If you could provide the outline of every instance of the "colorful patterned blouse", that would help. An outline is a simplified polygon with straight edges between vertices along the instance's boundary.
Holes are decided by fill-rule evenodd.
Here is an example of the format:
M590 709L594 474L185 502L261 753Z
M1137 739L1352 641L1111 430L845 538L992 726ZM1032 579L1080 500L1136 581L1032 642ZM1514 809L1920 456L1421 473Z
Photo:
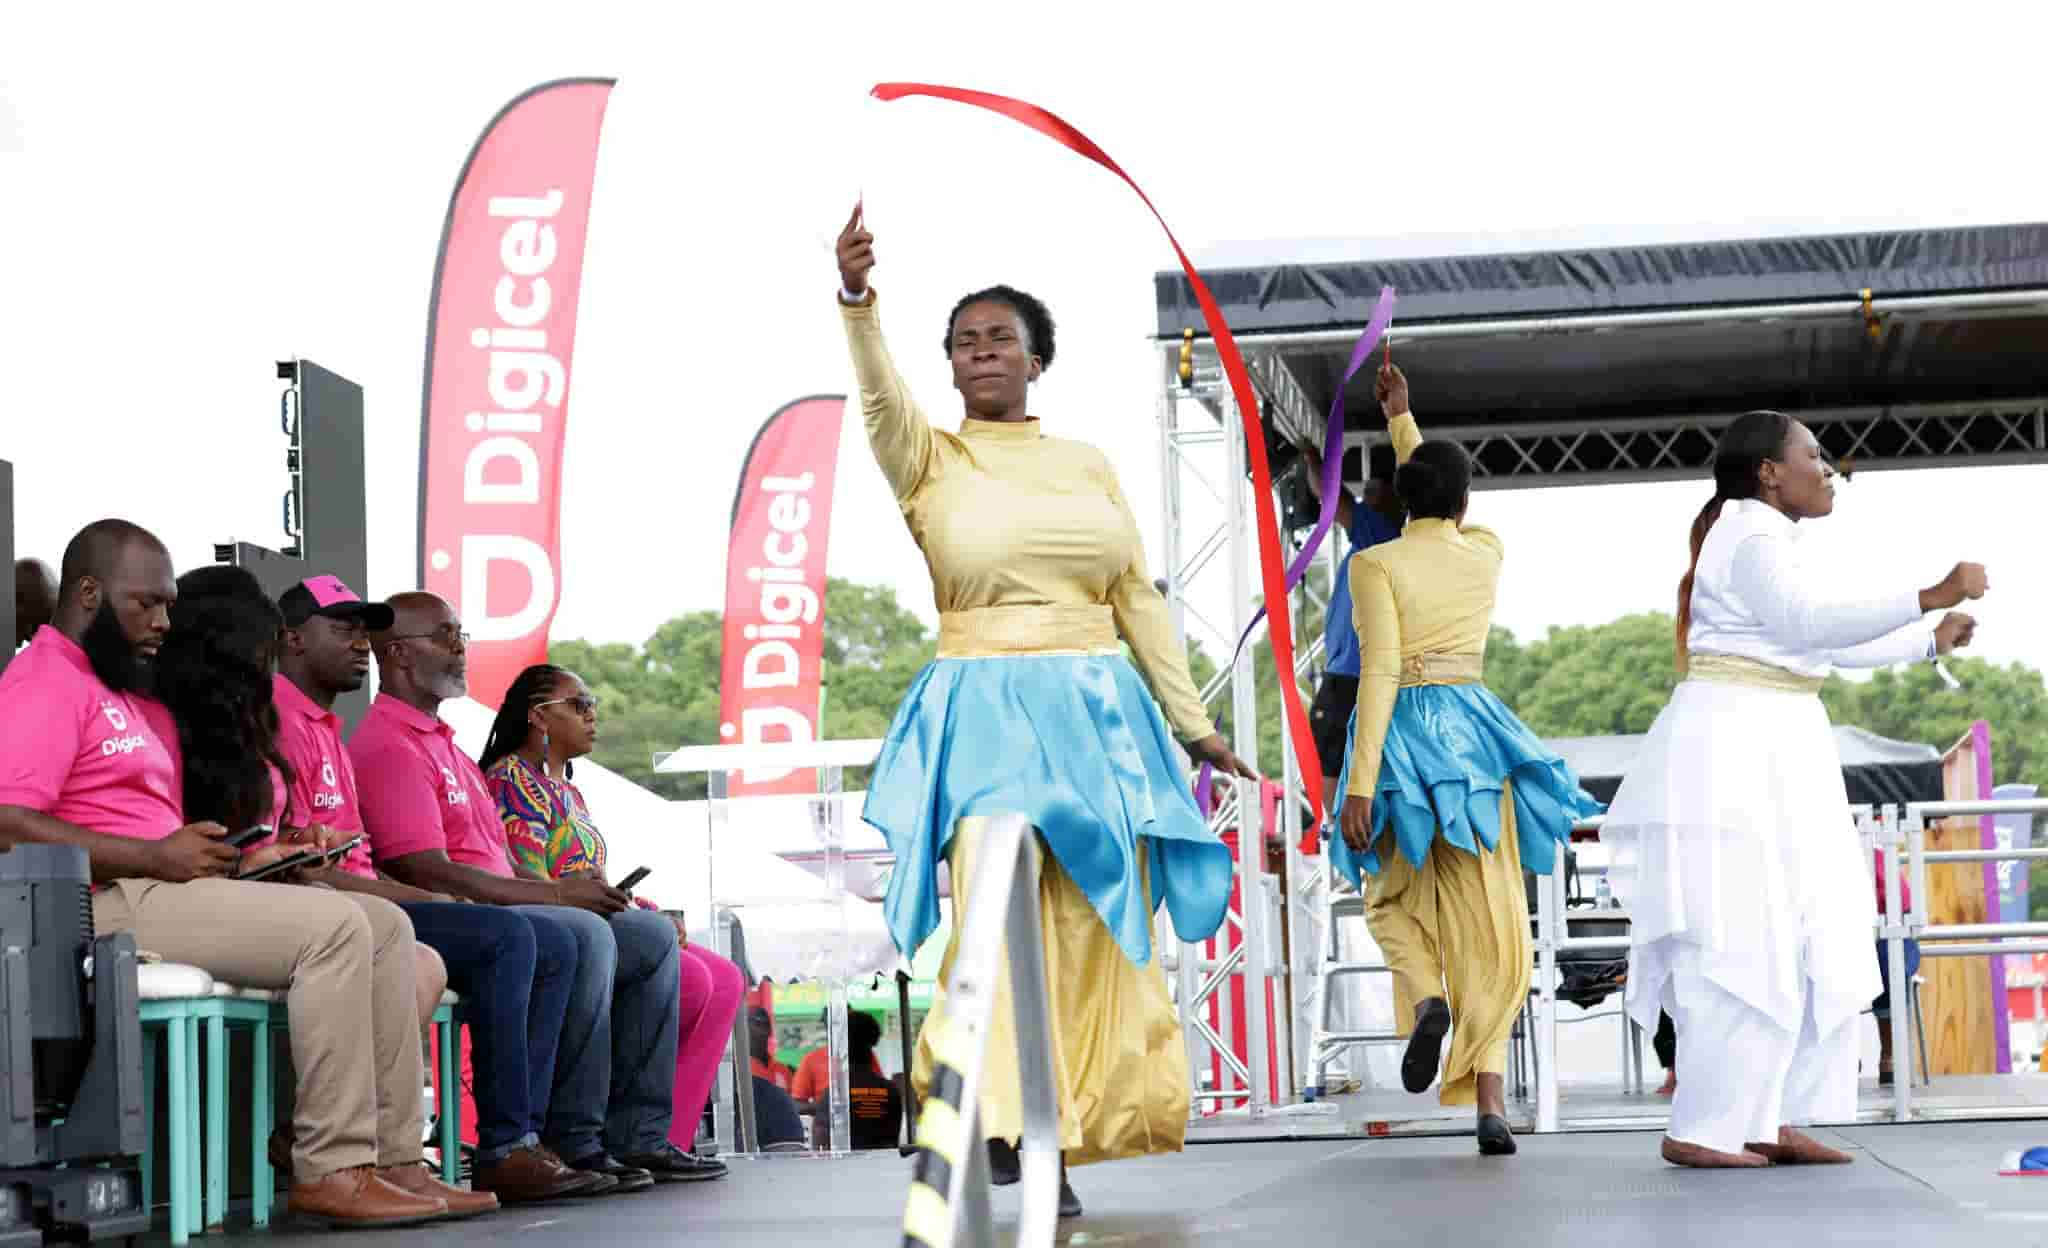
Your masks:
M515 752L497 761L486 774L486 781L498 804L514 866L522 872L556 880L578 872L592 872L605 879L606 843L591 817L585 798L571 781L545 776ZM634 904L646 909L659 909L653 902L637 897Z

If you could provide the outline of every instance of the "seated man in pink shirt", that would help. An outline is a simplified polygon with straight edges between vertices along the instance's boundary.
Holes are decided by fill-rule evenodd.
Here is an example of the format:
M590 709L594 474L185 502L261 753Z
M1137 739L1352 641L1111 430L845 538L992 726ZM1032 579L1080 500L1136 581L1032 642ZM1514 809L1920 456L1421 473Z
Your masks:
M414 592L390 598L394 624L372 635L380 692L348 745L359 787L362 817L377 868L404 884L489 905L514 907L536 925L563 928L577 945L577 973L560 1039L541 1144L576 1168L606 1173L629 1185L701 1180L707 1164L670 1143L679 1021L680 955L674 924L658 912L631 908L631 898L597 878L539 880L515 873L499 808L475 762L455 744L453 731L437 714L442 701L466 695L466 635L452 607L436 595Z
M473 1044L472 1078L478 1131L473 1184L508 1205L603 1194L619 1186L608 1176L572 1169L539 1146L575 967L575 941L510 909L469 905L377 875L365 840L336 867L307 874L337 890L383 897L406 911L419 942L441 954L454 987L463 996ZM339 695L362 687L371 661L370 629L389 629L394 616L388 605L364 603L334 576L317 576L286 590L278 600L283 628L279 670L272 680L279 723L277 745L292 774L284 838L338 845L363 833L356 778L333 704Z
M98 932L133 932L139 947L243 986L286 990L297 1085L290 1209L295 1215L337 1226L395 1226L439 1220L451 1212L440 1185L418 1164L423 1124L411 926L396 906L363 907L327 891L233 880L242 860L218 823L184 824L177 733L166 710L150 696L152 661L167 634L177 589L168 552L155 536L124 520L103 520L79 532L63 554L57 612L0 677L0 845L29 842L78 845L88 852L95 881L94 922Z

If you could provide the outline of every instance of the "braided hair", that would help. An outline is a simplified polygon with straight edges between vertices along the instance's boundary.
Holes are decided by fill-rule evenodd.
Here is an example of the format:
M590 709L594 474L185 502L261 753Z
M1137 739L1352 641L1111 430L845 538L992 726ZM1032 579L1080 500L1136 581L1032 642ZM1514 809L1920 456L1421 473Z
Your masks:
M478 762L479 770L487 772L496 762L522 748L533 731L528 716L533 704L544 699L558 679L572 675L566 668L544 663L529 666L522 671L507 690L492 724L483 750ZM573 763L564 770L565 778L572 774Z
M1681 675L1687 667L1687 642L1691 618L1691 599L1699 556L1708 533L1727 501L1758 498L1761 490L1760 469L1764 461L1781 459L1794 421L1784 413L1758 409L1741 415L1724 430L1716 446L1714 463L1715 493L1698 513L1689 531L1690 557L1688 569L1679 582L1676 615L1676 663Z

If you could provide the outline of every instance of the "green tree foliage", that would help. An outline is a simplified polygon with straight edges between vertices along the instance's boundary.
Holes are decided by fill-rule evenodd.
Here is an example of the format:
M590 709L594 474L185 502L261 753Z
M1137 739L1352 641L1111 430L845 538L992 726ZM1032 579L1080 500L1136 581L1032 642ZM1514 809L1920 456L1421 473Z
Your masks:
M1675 684L1672 617L1663 613L1641 613L1598 626L1553 629L1542 639L1525 643L1496 627L1488 644L1487 683L1539 736L1556 737L1646 732ZM717 741L722 633L719 613L701 610L671 619L641 646L565 641L551 647L551 660L581 673L604 702L597 761L670 797L702 796L702 777L655 776L651 761L656 752ZM1830 678L1821 693L1836 723L1857 725L1883 736L1948 748L1980 717L1992 725L1995 775L2000 782L2033 782L2048 790L2048 690L2040 673L2019 663L2002 666L1969 657L1946 661L1963 688L1950 691L1928 664L1882 671L1866 682ZM914 676L935 655L935 639L889 588L833 579L829 582L824 614L825 735L840 738L881 737ZM1284 738L1269 642L1261 638L1251 656L1258 715L1258 766L1269 776L1280 774ZM1218 661L1199 646L1190 646L1190 667L1198 687L1214 678ZM1304 647L1321 634L1320 611L1303 612L1296 644ZM1213 702L1228 736L1232 707ZM866 783L858 773L847 778L849 788Z
M723 618L718 611L690 612L665 622L644 645L563 640L550 647L550 660L580 673L604 704L594 761L670 798L703 797L704 777L655 774L653 756L682 746L718 743ZM880 737L915 673L934 655L936 643L916 616L899 604L892 589L829 578L824 617L825 736L844 738ZM860 787L866 778L858 772L847 777L848 787Z

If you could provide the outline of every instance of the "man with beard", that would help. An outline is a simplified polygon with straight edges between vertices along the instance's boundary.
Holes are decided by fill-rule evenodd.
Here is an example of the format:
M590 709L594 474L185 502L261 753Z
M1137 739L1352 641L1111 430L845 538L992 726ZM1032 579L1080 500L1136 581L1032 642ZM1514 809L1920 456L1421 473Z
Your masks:
M705 1163L669 1143L679 1022L680 958L674 925L660 913L632 908L630 897L598 879L578 875L555 881L523 877L514 869L498 807L475 763L455 745L453 731L437 714L444 700L466 696L466 635L451 605L432 593L412 592L392 597L393 624L372 634L381 690L349 744L375 864L393 878L415 887L497 906L515 907L535 923L565 927L577 945L577 973L561 1037L542 1144L575 1167L610 1174L630 1185L701 1178Z
M63 553L57 612L0 678L0 831L0 845L26 841L80 846L88 852L95 881L94 922L100 933L133 931L139 946L242 986L285 990L297 1080L291 1211L301 1218L350 1227L409 1225L448 1217L449 1204L388 1159L418 1154L422 1079L410 925L393 906L370 911L324 891L233 880L243 859L224 843L221 824L183 822L177 733L167 711L149 695L151 662L168 634L177 589L168 552L155 536L124 520L102 520L79 532Z
M472 906L377 875L366 844L359 844L336 866L307 873L308 879L345 892L378 896L398 904L413 922L416 940L442 955L450 982L466 1001L474 1047L473 1078L479 1133L472 1186L508 1205L599 1194L618 1187L609 1175L572 1169L540 1145L559 1039L576 971L576 945L567 930L509 909ZM332 706L339 695L362 687L371 661L370 630L390 630L394 614L388 605L364 603L334 576L317 576L286 590L277 601L285 623L274 695L279 714L278 747L292 771L283 839L333 846L361 837L362 822L354 771Z
M40 628L50 622L56 609L57 582L47 565L34 558L24 558L17 561L15 567L15 629L14 648L18 650L29 642Z

